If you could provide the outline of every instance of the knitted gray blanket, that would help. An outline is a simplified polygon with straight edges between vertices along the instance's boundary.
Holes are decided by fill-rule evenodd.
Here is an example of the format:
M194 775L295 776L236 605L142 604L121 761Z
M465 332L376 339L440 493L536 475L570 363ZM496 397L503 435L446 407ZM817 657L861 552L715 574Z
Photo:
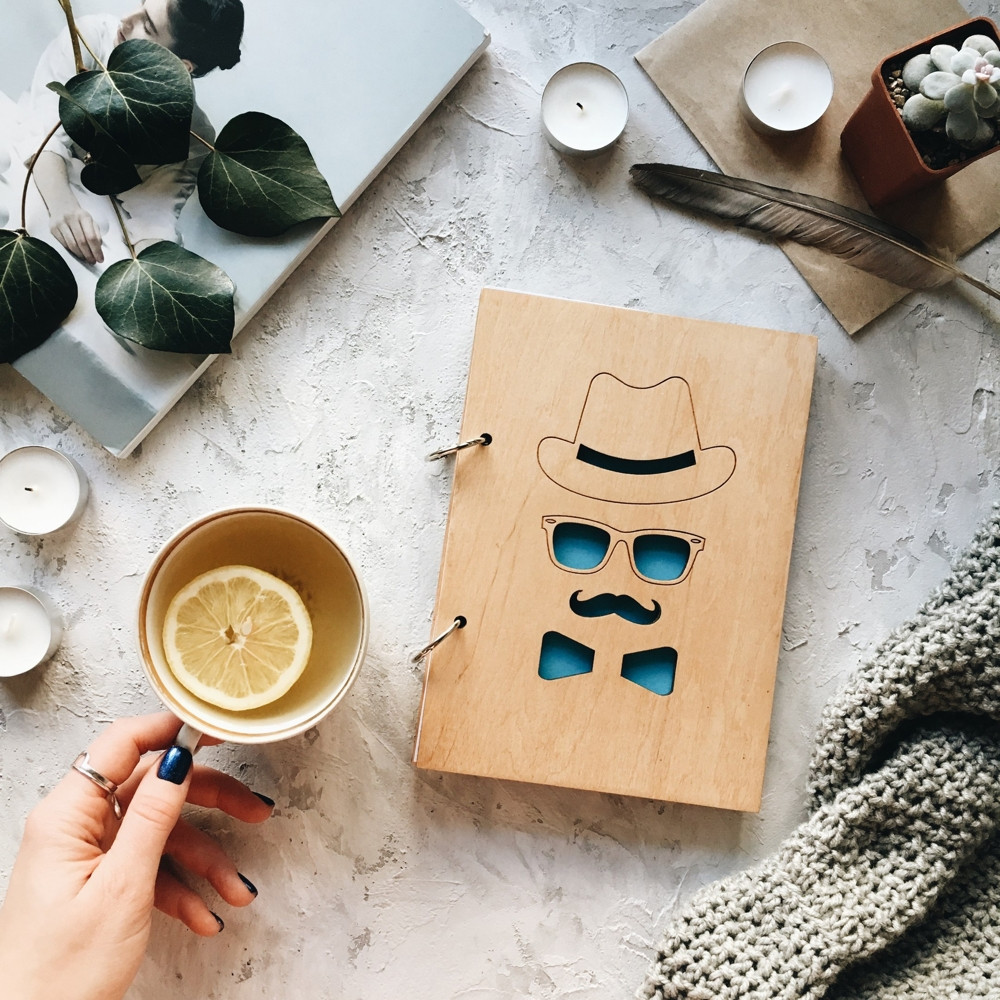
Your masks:
M996 508L945 581L910 621L894 631L824 711L810 768L811 815L772 857L756 868L704 888L672 920L639 996L661 1000L819 1000L931 1000L1000 998L1000 507Z

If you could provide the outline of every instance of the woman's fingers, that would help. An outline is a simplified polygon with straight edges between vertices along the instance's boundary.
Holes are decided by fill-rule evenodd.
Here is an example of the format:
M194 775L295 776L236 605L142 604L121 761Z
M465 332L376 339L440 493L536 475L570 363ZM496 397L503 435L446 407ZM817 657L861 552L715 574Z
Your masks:
M156 765L148 770L133 795L114 842L106 854L97 876L110 878L113 884L134 880L139 884L152 884L167 840L178 820L186 798L191 778L192 755L186 748L171 746L161 757Z
M118 720L100 734L88 749L89 767L112 783L119 785L126 782L136 768L142 755L151 749L161 749L169 746L180 728L180 722L168 712ZM102 801L105 809L111 809L108 793L93 780L74 770L69 770L49 796L50 805L67 809L74 814L86 803L98 803Z
M223 900L234 906L246 906L257 897L255 885L238 872L237 867L214 838L181 819L175 826L166 844L165 852L179 867L209 882Z
M216 936L223 928L223 923L196 892L181 882L171 869L169 862L165 859L156 877L154 896L154 906L168 916L180 921L196 934L207 937Z
M259 823L270 817L274 807L273 800L258 795L237 779L208 766L195 764L187 801L191 804L208 808L216 808L244 822ZM141 761L131 778L120 787L118 797L124 809L127 806L147 769L155 764L155 760Z
M71 221L71 225L78 244L83 252L84 259L91 263L103 262L103 250L101 238L93 217L87 213L83 212Z
M97 878L146 880L152 884L168 839L173 837L183 866L210 881L222 897L235 905L247 905L254 896L215 841L178 820L185 801L220 810L246 822L261 822L269 817L273 807L236 779L209 767L194 767L188 750L171 745L181 725L178 720L168 712L117 721L97 738L88 750L88 767L112 784L120 786L115 794L126 810L120 826L114 823L110 796L99 783L72 769L59 783L44 804L48 820L58 820L60 815L77 817L71 827L73 841L85 841L96 849L107 847ZM145 752L169 747L166 753L147 761L139 761Z
M80 245L76 235L68 223L63 222L52 226L51 230L53 235L67 250L75 256L92 264L92 261L87 261L86 251L84 247Z
M234 906L246 906L256 898L257 890L249 880L238 872L236 866L223 849L212 837L182 820L178 820L165 845L165 856L157 874L154 901L156 908L182 922L200 936L213 936L221 931L224 923L208 906L198 893L183 882L177 869L206 880L224 901Z
M187 801L195 805L211 808L216 808L244 822L251 823L259 823L269 818L273 810L273 803L260 797L239 780L224 773L208 767L196 767Z
M51 230L54 236L73 254L90 264L103 262L103 244L97 224L91 215L82 209L79 209L52 220Z

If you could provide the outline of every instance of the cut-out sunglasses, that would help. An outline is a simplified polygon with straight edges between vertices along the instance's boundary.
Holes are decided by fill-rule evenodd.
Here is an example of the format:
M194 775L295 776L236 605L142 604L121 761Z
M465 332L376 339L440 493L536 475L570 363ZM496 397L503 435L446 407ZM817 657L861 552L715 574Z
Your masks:
M633 531L622 531L598 521L563 515L545 515L542 520L542 526L546 532L550 557L555 564L566 571L577 573L594 573L604 568L620 541L626 544L632 569L638 577L652 584L675 584L683 582L691 571L697 555L704 547L704 537L686 532L663 529L641 529Z

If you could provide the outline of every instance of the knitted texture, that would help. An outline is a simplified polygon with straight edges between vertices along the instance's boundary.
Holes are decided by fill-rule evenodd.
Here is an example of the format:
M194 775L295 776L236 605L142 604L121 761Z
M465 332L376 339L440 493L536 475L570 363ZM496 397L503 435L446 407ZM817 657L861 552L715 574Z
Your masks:
M824 711L810 768L811 815L770 859L755 868L700 890L670 924L640 996L660 1000L793 1000L890 1000L1000 998L1000 508L982 527L947 579L908 623L895 630Z

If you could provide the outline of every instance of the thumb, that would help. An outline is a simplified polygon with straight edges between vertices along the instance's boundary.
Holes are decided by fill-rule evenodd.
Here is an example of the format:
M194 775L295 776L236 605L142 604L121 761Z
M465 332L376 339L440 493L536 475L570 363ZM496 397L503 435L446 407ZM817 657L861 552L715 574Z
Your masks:
M153 886L167 839L177 822L186 799L191 775L192 753L184 747L172 746L164 754L155 768L150 768L139 784L128 807L114 843L106 855L105 863L123 872L129 880Z

